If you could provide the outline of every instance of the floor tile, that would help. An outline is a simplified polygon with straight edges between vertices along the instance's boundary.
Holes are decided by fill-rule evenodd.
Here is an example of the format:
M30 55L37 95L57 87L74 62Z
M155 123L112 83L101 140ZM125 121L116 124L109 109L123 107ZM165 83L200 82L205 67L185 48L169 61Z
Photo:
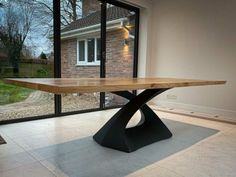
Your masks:
M177 173L167 169L159 166L157 165L156 165L151 168L147 167L143 169L137 171L133 173L126 176L127 177L183 177L182 175L178 174Z
M184 152L180 154L177 154L158 163L161 167L166 167L184 176L198 177L200 176L213 177L211 176L218 177L234 177L236 173L235 164L236 155L236 151L235 144L231 145L223 142L215 142L215 140L218 141L218 137L216 136L208 141L205 141Z
M23 148L18 145L7 136L6 135L1 133L1 136L5 139L6 143L7 144L4 144L0 145L0 158L7 156L12 155L26 151Z
M31 163L36 162L36 160L26 152L21 152L23 153L20 153L12 155L7 155L1 158L0 159L0 171L5 171L13 169L17 167L23 166Z
M0 176L3 177L55 177L55 175L50 171L42 165L40 163L36 162L37 163L34 163L27 165L16 168L15 169L2 172L0 172Z

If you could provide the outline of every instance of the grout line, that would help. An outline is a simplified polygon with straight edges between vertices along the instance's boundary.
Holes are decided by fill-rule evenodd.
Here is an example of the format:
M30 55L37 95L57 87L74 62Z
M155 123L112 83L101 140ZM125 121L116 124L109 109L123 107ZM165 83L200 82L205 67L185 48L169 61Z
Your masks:
M41 163L40 162L40 161L33 156L32 156L30 152L27 151L29 150L27 150L22 146L15 141L14 141L13 137L12 139L9 135L3 133L4 135L5 136L9 138L9 139L23 150L23 152L19 152L19 155L21 153L25 153L29 155L29 156L35 160L35 162L38 162L39 163L51 173L56 177L57 176L53 173ZM4 171L4 172L11 171L18 168L26 166L26 164L20 164L20 165L11 169L5 170ZM31 163L27 164L28 165Z
M39 163L46 168L57 177L64 177L68 177L68 175L67 175L61 170L49 162L47 162L51 164L50 165L54 167L60 174L59 176L57 174L54 170L51 169L43 163L42 162L41 160Z
M34 159L35 161L39 163L51 173L56 177L58 176L50 169L43 164L42 163L38 158L37 160L37 156L36 158L31 152L30 154L30 151L26 149L18 143L12 138L9 136L5 134L5 136L6 136L17 145L24 150L24 152ZM25 165L20 165L23 166ZM17 166L16 168L18 168ZM15 169L14 167L13 169ZM10 170L12 170L11 168Z

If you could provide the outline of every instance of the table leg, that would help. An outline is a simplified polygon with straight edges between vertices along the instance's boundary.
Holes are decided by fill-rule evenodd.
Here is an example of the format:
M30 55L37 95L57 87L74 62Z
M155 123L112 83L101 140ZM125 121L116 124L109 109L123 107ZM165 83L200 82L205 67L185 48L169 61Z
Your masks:
M169 138L173 135L160 119L151 109L146 103L147 102L156 96L167 90L168 89L148 89L137 95L137 96L127 91L111 92L117 95L121 96L130 100L127 104L122 107L93 137L96 142L103 146L127 152L132 152L142 147L161 140ZM125 128L135 112L140 110L142 116L141 120L137 126L129 128Z

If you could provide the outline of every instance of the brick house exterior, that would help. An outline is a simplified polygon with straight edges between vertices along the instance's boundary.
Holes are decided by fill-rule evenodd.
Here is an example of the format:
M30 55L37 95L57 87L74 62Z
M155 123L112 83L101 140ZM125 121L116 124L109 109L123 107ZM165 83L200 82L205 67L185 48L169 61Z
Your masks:
M78 64L78 50L81 51L78 48L78 41L81 39L85 40L88 38L98 37L100 34L100 15L101 15L99 2L96 0L82 0L82 18L77 20L66 27L61 31L61 67L62 67L61 71L62 77L66 78L91 77L100 77L100 66L99 62L92 64L90 63ZM126 23L127 23L128 19L132 14L127 10L114 6L107 9L107 37L106 70L106 77L120 77L125 78L133 76L133 58L134 40L130 38L129 31L121 26ZM128 45L124 43L128 40Z

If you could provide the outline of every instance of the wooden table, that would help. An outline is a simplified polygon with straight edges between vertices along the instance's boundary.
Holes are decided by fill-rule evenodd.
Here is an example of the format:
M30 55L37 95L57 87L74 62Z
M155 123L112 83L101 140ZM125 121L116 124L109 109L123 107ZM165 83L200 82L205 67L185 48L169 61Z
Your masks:
M103 92L110 92L130 100L127 104L122 107L93 137L96 142L103 146L127 152L132 152L146 145L165 139L169 138L173 135L156 114L151 109L146 103L147 102L156 96L169 89L177 87L199 86L210 85L225 84L226 81L196 80L183 79L165 78L136 78L132 79L116 78L62 78L58 79L54 78L42 79L37 79L33 78L31 79L8 79L4 81L7 83L38 90L59 94L68 93L80 93ZM141 120L136 127L126 128L129 121L138 109L141 113ZM146 89L137 96L128 90L137 90L140 89Z

